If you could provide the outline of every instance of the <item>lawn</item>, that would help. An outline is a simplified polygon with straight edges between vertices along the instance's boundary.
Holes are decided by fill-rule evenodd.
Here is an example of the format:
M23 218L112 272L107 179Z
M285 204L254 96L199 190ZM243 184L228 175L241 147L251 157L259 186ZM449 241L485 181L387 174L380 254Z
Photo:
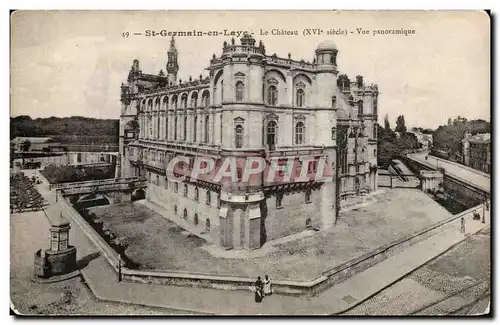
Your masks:
M204 240L194 236L158 214L137 203L130 203L110 206L96 207L91 209L117 237L127 237L128 247L126 253L129 258L140 265L140 269L165 269L208 274L233 275L254 277L268 273L273 278L296 280L312 280L322 272L366 253L376 248L431 225L452 215L419 190L407 189L389 189L378 195L378 202L364 208L357 209L341 214L336 226L311 236L275 245L266 256L243 259L214 257L202 247L208 244Z

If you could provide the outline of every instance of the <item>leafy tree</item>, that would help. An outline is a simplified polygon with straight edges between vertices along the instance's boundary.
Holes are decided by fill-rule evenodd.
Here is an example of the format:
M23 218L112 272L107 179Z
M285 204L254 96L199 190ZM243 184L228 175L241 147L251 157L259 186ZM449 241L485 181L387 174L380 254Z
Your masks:
M397 117L395 130L396 132L405 133L407 132L407 129L405 125L405 120L403 115L401 115Z
M422 129L421 133L426 134L433 134L434 132L435 131L429 128L425 128L427 129Z
M389 119L387 113L384 118L384 129L386 130L390 130L390 124Z
M484 120L468 120L460 116L452 120L450 118L450 124L439 126L433 134L433 145L436 149L448 152L453 157L460 154L462 150L462 144L461 140L463 139L466 132L470 132L471 134L484 133L491 133L491 123Z
M31 142L29 140L25 140L21 145L21 151L25 151L25 152L29 151L29 150L31 146Z
M10 119L11 129L10 139L21 136L28 137L53 136L62 135L70 135L105 136L118 136L119 126L119 120L111 119L98 119L78 116L59 118L60 117L40 118L32 119L28 116L18 116Z

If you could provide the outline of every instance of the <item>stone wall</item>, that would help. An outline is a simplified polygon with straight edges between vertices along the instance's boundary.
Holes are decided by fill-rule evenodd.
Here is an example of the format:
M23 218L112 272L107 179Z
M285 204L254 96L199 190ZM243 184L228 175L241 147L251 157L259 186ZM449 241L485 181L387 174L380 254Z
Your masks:
M195 214L198 214L198 224L205 224L207 217L210 221L210 232L218 232L219 220L219 208L217 208L218 193L199 187L198 190L198 200L195 200L195 186L188 183L188 193L186 198L184 195L184 183L179 183L177 194L174 190L174 182L169 181L165 189L165 177L160 177L160 181L159 186L149 182L146 192L146 199L168 211L173 215L182 218L184 209L187 211L187 219L194 223ZM210 205L207 204L207 195L210 195ZM177 206L177 214L175 211Z
M305 200L306 192L303 190L283 193L282 202L282 207L276 207L276 203L277 193L270 194L266 197L265 202L267 209L267 217L265 217L265 224L267 241L283 237L306 230L306 220L310 217L313 226L319 228L321 223L320 206L321 194L319 189L313 189L311 192L311 198L308 204Z
M489 194L455 177L449 175L445 175L443 182L444 190L445 194L449 195L459 202L467 206L473 206L478 204L487 200L489 196Z

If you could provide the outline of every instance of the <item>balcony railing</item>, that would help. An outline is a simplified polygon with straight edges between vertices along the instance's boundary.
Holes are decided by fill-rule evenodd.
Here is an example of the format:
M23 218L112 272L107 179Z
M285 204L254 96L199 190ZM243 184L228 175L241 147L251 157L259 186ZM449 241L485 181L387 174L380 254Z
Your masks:
M242 53L259 54L263 54L260 48L252 46L240 45L228 45L223 49L223 53Z
M50 189L54 189L59 190L76 188L80 187L99 186L119 184L129 184L137 182L141 182L145 180L145 178L139 177L128 177L126 178L97 180L78 182L63 183L53 184L50 185Z

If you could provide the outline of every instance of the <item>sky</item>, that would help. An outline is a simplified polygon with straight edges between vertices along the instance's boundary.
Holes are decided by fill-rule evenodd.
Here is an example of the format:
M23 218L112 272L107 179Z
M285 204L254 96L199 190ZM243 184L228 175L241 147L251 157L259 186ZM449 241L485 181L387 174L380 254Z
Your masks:
M490 120L490 18L483 12L451 12L327 11L105 11L18 11L11 18L11 116L28 115L32 117L69 116L86 116L100 118L120 118L120 83L125 81L133 60L137 58L144 73L157 74L161 69L165 70L170 37L133 36L133 32L194 30L205 31L253 31L255 39L264 41L267 53L285 57L290 53L293 59L313 60L315 47L323 40L332 40L339 50L337 63L340 73L345 73L353 80L357 74L363 75L366 83L376 83L379 87L379 122L387 114L393 126L398 115L403 114L408 127L417 126L433 128L446 123L449 117L461 116L471 119L479 118ZM230 42L231 36L176 37L176 44L179 54L179 78L184 80L207 75L206 69L213 54L220 55L224 41ZM303 29L339 29L348 31L347 35L303 35ZM415 31L415 35L373 35L373 30L402 28ZM297 31L299 36L272 35L272 29ZM368 35L357 35L358 28L369 31ZM260 30L268 30L270 35L260 35ZM128 38L121 37L124 32L130 33Z

